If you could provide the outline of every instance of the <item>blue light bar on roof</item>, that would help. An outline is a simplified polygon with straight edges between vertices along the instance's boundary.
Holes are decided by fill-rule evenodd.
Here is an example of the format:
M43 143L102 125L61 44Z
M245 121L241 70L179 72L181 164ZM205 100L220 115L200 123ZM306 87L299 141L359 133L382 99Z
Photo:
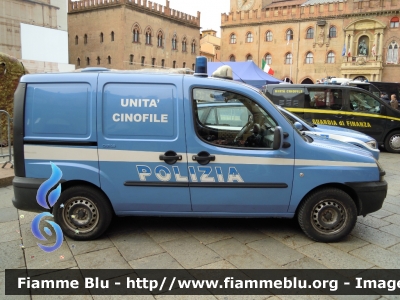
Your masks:
M207 77L208 77L207 70L207 58L203 56L199 56L197 57L196 58L195 71L194 76Z

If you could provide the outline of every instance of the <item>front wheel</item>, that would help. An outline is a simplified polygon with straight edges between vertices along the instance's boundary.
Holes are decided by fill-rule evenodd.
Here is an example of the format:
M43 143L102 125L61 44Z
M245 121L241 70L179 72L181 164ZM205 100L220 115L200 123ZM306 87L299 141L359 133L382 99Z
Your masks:
M388 152L395 153L400 153L400 131L393 131L388 134L385 140L385 148Z
M300 226L307 236L316 241L323 242L336 242L344 238L351 232L355 225L357 220L357 208L351 197L343 191L335 188L328 188L314 192L308 196L301 205L298 212L298 221Z
M61 227L65 235L76 240L91 240L101 236L108 227L112 219L112 208L107 198L98 190L89 186L74 186L63 191L53 208L54 209L53 213L55 220Z

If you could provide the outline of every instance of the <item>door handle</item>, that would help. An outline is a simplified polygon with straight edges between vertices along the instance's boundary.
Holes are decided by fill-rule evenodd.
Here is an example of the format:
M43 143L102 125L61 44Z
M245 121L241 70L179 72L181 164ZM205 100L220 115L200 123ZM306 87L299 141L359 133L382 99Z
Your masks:
M176 163L178 160L182 160L182 155L179 155L175 152L171 150L164 153L165 154L160 154L159 157L160 160L164 160L165 162L166 163L171 165Z
M193 161L197 161L198 163L202 165L206 165L211 161L215 161L215 157L214 155L210 155L209 153L205 151L202 151L197 154L199 155L193 155L192 158Z

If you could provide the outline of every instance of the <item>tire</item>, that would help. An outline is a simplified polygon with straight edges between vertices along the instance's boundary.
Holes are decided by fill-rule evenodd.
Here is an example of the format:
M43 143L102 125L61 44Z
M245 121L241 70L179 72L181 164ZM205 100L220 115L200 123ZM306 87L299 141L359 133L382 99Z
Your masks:
M53 213L55 221L59 224L65 235L75 240L90 240L95 239L105 232L111 222L113 214L113 210L108 200L101 191L89 186L74 186L63 191L53 208Z
M400 131L398 130L396 131L390 132L387 136L385 140L385 147L386 151L393 153L400 153Z
M354 202L350 196L342 190L334 188L326 188L314 192L307 196L300 206L298 212L298 221L300 226L306 235L312 239L319 242L336 242L347 236L353 229L357 220L357 208Z

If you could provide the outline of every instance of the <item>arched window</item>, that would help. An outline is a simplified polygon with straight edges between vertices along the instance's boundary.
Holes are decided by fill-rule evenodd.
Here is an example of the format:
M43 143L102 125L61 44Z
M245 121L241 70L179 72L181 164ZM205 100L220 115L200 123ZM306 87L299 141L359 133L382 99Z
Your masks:
M286 40L288 41L293 40L293 31L290 29L289 28L286 32Z
M393 17L390 21L390 28L398 28L399 26L399 18L397 17Z
M155 65L155 58L152 58L152 67L156 66Z
M337 31L335 26L331 26L329 29L329 38L336 38L337 36Z
M192 64L192 69L194 72L195 68L195 64Z
M273 39L273 35L271 31L267 31L265 36L265 40L268 42L271 42Z
M196 43L194 39L191 44L191 53L195 54L196 52Z
M107 59L108 60L108 64L111 64L111 57L109 55Z
M306 59L305 63L308 64L313 64L313 54L312 52L308 52L306 55Z
M151 29L149 28L147 28L145 36L146 36L146 43L144 44L149 45L153 44L152 43L151 40L152 36Z
M271 65L272 63L272 58L271 54L267 53L265 56L265 58L264 58L267 65Z
M86 59L86 64L89 65L90 65L90 59L88 56Z
M327 57L327 63L335 63L335 55L333 51L329 51L331 52L328 52Z
M187 52L186 43L187 45L186 38L183 38L182 43L182 52Z
M162 31L159 31L157 35L157 47L158 47L162 48L163 46L163 35Z
M145 57L143 55L141 58L141 66L144 66L145 61Z
M173 66L171 67L176 68L176 61L173 61Z
M101 31L100 36L100 43L104 42L103 41L103 34Z
M253 59L252 55L250 54L249 53L246 57L247 62L248 61L252 61Z
M186 68L186 62L183 62L183 68Z
M292 53L287 53L285 57L285 64L292 64Z
M306 35L306 39L313 39L314 37L314 29L312 28L308 28L307 31Z
M236 36L233 32L230 36L230 44L236 44Z
M77 61L77 66L80 66L81 62L80 58L78 58Z
M236 56L232 55L229 57L229 61L234 62L236 61L235 57Z
M129 64L132 65L134 60L134 56L135 55L131 54L129 60Z
M114 32L112 30L111 35L111 41L114 41Z
M249 31L246 35L246 42L248 43L252 43L253 41L253 34L250 32Z
M388 64L398 64L398 59L399 45L394 41L392 41L388 47L386 62Z
M172 39L172 50L177 50L177 39L175 35L174 35Z
M139 28L135 27L133 30L133 43L139 43Z
M101 64L101 60L100 57L97 57L97 65L100 65Z
M79 41L77 34L75 37L75 45L78 45L78 41Z
M163 58L161 61L161 67L164 68L165 66L165 61Z
M85 34L84 37L84 44L87 44L88 40L87 34Z

